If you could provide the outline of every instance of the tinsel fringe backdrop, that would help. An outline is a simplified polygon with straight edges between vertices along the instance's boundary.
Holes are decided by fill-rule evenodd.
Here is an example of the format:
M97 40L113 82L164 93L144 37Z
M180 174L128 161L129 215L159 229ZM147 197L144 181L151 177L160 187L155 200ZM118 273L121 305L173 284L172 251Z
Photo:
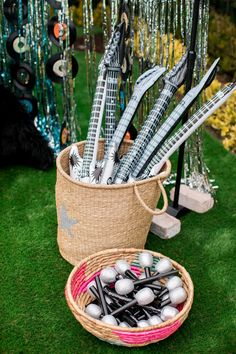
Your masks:
M73 142L77 141L76 105L74 99L74 86L73 77L77 74L78 68L77 62L73 55L73 44L76 38L76 30L71 20L72 14L67 0L58 1L54 0L43 1L39 0L1 0L0 9L0 55L1 83L12 89L35 121L37 128L46 139L57 155L62 148ZM59 113L59 102L63 102ZM60 86L56 90L55 85Z

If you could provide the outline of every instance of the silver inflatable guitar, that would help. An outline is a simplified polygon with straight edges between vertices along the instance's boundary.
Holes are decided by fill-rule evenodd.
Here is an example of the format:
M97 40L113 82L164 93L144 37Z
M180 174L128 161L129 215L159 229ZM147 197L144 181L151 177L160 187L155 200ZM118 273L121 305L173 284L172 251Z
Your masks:
M167 160L179 147L207 118L229 98L233 93L236 89L236 82L229 84L219 91L208 101L192 116L188 120L183 126L176 131L176 133L166 141L158 152L153 158L145 170L143 175L138 179L144 179L158 174L161 169L163 165Z
M105 157L105 165L103 171L101 183L104 184L109 184L113 171L114 166L117 156L118 150L122 142L129 125L133 118L139 104L143 96L147 90L153 86L158 79L162 76L165 71L165 68L156 66L151 69L143 73L137 80L134 87L133 93L120 120L113 136L110 142L107 153Z
M115 183L119 184L125 182L128 178L131 171L133 170L155 132L155 131L160 120L163 116L173 96L177 91L180 86L184 83L186 77L187 67L188 51L181 59L173 68L163 79L164 87L154 105L146 120L143 125L133 145L127 154L123 158L117 173L115 177Z
M211 66L198 85L197 85L188 92L176 107L170 115L164 122L153 137L147 146L137 165L132 173L131 172L132 177L136 178L143 173L148 164L160 148L163 143L168 137L175 128L182 118L190 108L196 100L200 93L209 86L212 82L214 78L217 71L217 66L220 59L216 59Z

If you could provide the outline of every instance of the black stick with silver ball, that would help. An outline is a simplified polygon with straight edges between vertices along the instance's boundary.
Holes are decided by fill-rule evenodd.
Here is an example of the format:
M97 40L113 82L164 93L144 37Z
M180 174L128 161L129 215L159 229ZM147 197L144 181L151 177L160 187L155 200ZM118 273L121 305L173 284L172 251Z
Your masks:
M165 287L165 288L159 295L159 297L161 297L165 294L166 294L170 291L178 287L182 287L183 283L180 277L176 276L175 276L171 278L166 282Z
M114 283L117 279L117 273L114 268L110 267L107 267L103 269L102 270L100 274L100 277L101 281L105 283L105 284L109 284Z
M152 275L162 274L165 273L170 272L173 268L171 261L167 258L162 258L156 263L155 267L156 273Z
M146 277L150 277L151 275L151 268L153 264L153 257L151 253L149 252L141 252L139 255L139 262L142 268L143 266Z
M168 299L165 300L161 302L160 307L161 308L165 306L170 304L177 305L183 303L187 298L187 294L184 288L182 287L177 287L169 292Z
M118 260L115 265L115 269L117 272L118 273L122 275L122 276L126 276L131 279L136 280L139 278L131 271L131 267L129 263L127 261L123 260Z
M153 302L155 298L155 296L152 290L148 288L145 287L137 292L134 296L134 298L131 302L127 303L118 309L114 311L110 314L115 315L116 315L133 306L137 304L140 306L148 305L149 304Z
M134 288L134 282L130 279L119 279L115 284L115 291L120 295L126 295L132 292L133 292Z
M96 319L99 319L100 318L102 314L102 310L101 307L95 304L90 304L86 306L85 311L86 314Z
M103 289L105 293L109 296L114 299L120 300L124 302L129 302L133 300L125 296L117 294L116 292L112 291L109 287L105 286Z

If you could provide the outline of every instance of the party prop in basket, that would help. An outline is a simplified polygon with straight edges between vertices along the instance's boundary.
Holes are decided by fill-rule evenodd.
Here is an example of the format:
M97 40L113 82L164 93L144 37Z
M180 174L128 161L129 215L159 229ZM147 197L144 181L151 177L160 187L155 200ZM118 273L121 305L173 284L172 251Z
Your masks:
M161 173L153 178L133 183L118 185L110 185L90 184L73 180L69 174L69 160L70 146L61 152L57 159L56 205L57 209L58 229L57 239L61 255L68 261L74 265L90 254L109 248L128 247L143 248L149 231L153 215L157 213L155 209L161 194L163 195L164 205L160 213L165 211L168 203L166 194L162 182L170 175L170 163L168 160ZM98 141L98 152L97 159L102 160L104 156L104 140ZM121 146L120 150L120 154L126 153L133 142L124 141ZM80 156L83 157L84 141L77 144Z
M135 286L136 281L132 281L123 274L117 272L117 261L130 264L132 273L138 278L144 269L139 262L139 258L143 251L139 249L113 249L94 254L81 261L73 270L68 279L65 290L66 300L73 314L85 329L100 339L114 344L133 347L138 346L143 346L163 340L178 330L187 317L193 303L193 285L190 276L182 266L173 260L167 259L159 253L148 251L153 257L153 264L149 271L160 279L159 290L152 290L146 286ZM115 267L118 280L115 284L115 289L110 287L109 282L104 288L104 277L100 272L108 267ZM166 266L166 261L171 263L172 270L167 273L155 272L157 268L162 271ZM174 273L179 273L179 277L175 276L168 279L167 274ZM146 284L158 286L155 282L151 284L148 276L145 280ZM103 289L110 288L110 293L108 297ZM115 290L120 299L114 298ZM129 295L120 295L119 292L125 293Z

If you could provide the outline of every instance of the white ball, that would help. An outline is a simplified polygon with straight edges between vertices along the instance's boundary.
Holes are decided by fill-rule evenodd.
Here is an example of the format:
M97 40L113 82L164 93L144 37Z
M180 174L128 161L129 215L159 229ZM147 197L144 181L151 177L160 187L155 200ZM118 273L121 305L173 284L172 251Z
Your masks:
M137 322L137 327L144 328L144 327L148 327L149 325L148 321L144 320L141 320Z
M163 322L159 316L155 315L152 316L152 317L148 319L149 324L152 325L158 325Z
M112 326L117 326L118 324L114 316L110 315L107 315L103 316L103 317L101 321L107 324L114 325Z
M144 287L146 288L144 288L140 290L134 295L137 302L140 306L144 306L149 304L154 301L155 297L154 293L153 292L150 288Z
M178 287L182 287L183 283L180 277L176 276L173 277L167 281L165 285L168 289L170 291Z
M139 262L142 267L151 267L153 264L153 257L151 253L149 252L141 252L139 255Z
M168 272L172 270L172 265L171 261L167 258L163 258L156 264L155 268L158 273L163 273Z
M183 287L179 287L174 289L169 292L169 297L172 304L177 305L183 303L186 299L187 298L187 294L184 288Z
M126 270L130 270L130 265L127 261L123 260L117 260L116 264L115 265L115 269L119 274L123 275L125 274Z
M108 268L105 268L101 271L100 276L101 280L105 283L108 284L112 283L116 281L116 276L117 274L113 267L106 267Z
M126 322L120 322L119 327L130 327L128 323Z
M134 285L132 280L130 279L119 279L121 280L116 281L115 286L115 291L120 295L124 295L128 294L134 290Z
M98 319L101 315L102 311L100 307L98 305L94 304L89 304L85 309L86 314L87 314L92 317L96 319Z
M171 306L167 306L163 307L163 308L161 312L161 318L163 322L173 318L179 313L178 309L175 308Z

